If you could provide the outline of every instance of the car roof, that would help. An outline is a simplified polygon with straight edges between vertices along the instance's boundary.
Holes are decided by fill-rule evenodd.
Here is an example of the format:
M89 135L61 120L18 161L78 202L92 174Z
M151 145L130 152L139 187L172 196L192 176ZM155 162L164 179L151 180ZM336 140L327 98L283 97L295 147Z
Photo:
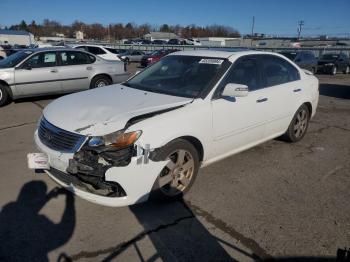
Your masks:
M194 50L190 51L181 51L169 54L169 56L172 55L194 56L210 57L217 58L229 59L230 60L244 55L265 54L272 54L278 56L280 56L278 54L270 52L254 51L250 50L240 51L227 51L207 50Z
M87 44L81 43L82 44L78 44L70 45L75 48L75 47L84 46L93 47L106 48L106 47L110 48L112 47L100 45L91 44Z
M56 50L65 51L77 51L77 49L76 49L69 47L62 47L58 46L56 47L48 47L36 48L32 48L20 49L17 51L29 51L34 52L51 51L58 51ZM78 50L80 51L85 51L83 50Z

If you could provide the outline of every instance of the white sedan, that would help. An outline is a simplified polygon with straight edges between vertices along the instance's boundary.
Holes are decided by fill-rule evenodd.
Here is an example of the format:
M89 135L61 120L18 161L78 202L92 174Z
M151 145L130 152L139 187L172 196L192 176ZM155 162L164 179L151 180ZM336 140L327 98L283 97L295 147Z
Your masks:
M118 50L114 48L97 45L91 45L85 44L83 45L77 45L72 48L74 48L81 49L100 57L106 60L116 61L120 61L120 59L118 55Z
M35 134L35 141L38 148L42 153L28 154L29 168L44 169L49 176L59 184L88 201L109 206L123 206L141 202L150 198L172 200L180 198L190 189L200 168L274 138L282 136L288 141L296 142L302 139L306 132L310 120L315 114L319 98L318 81L310 72L304 71L292 62L275 53L251 51L234 52L206 51L187 51L172 53L127 81L120 85L114 85L70 95L59 98L46 107Z

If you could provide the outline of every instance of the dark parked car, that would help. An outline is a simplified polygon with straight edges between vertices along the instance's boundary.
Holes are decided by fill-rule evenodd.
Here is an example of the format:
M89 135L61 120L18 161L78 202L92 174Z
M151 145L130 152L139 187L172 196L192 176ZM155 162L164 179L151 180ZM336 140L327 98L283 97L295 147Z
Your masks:
M310 51L282 51L280 53L294 62L300 67L304 69L306 69L314 73L318 72L317 71L318 63L317 59L314 54Z
M181 39L171 39L168 41L168 45L184 45L185 43L185 41Z
M172 53L177 51L179 50L157 50L148 55L143 56L141 60L141 66L147 67L149 65L154 63L158 61L164 56L170 53Z
M152 44L157 45L166 45L167 43L167 41L163 40L154 40L153 39Z
M5 58L18 51L18 50L9 45L0 45L0 60Z
M322 56L319 60L318 65L318 71L320 72L327 73L333 75L337 74L338 71L342 71L345 74L349 74L350 70L350 64L349 57L343 53L338 54L334 53L327 53Z

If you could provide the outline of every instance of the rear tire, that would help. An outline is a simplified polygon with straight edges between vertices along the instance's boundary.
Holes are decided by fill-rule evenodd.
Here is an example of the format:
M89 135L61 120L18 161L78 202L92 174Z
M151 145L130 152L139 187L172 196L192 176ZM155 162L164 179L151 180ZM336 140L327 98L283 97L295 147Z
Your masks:
M345 70L342 72L345 74L349 74L350 72L350 66L347 66Z
M286 141L294 143L300 141L305 135L309 124L310 116L311 115L308 108L304 103L297 111L294 116L286 132L282 137Z
M199 159L199 155L195 147L189 142L183 139L177 139L170 142L156 152L155 159L157 161L161 161L165 159L170 160L167 166L164 167L154 184L152 191L150 195L150 200L157 201L171 201L180 200L190 189L194 182L198 172L200 164Z
M90 84L90 89L92 89L100 87L107 86L112 84L112 82L109 77L102 75L98 76L95 76L92 80Z
M0 107L7 105L11 100L11 97L7 87L3 85L0 84Z

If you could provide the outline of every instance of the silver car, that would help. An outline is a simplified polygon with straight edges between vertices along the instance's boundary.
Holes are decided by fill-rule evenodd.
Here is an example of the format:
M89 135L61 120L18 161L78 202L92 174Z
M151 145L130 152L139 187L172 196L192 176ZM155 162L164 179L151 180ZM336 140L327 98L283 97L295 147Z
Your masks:
M141 62L142 58L145 54L144 52L137 50L128 50L124 52L119 54L120 59L128 63L133 62Z
M120 61L108 61L87 52L81 50L64 48L41 48L20 51L0 61L0 106L7 104L10 100L26 97L65 93L69 93L108 85L125 81L130 76L124 69L124 63Z

